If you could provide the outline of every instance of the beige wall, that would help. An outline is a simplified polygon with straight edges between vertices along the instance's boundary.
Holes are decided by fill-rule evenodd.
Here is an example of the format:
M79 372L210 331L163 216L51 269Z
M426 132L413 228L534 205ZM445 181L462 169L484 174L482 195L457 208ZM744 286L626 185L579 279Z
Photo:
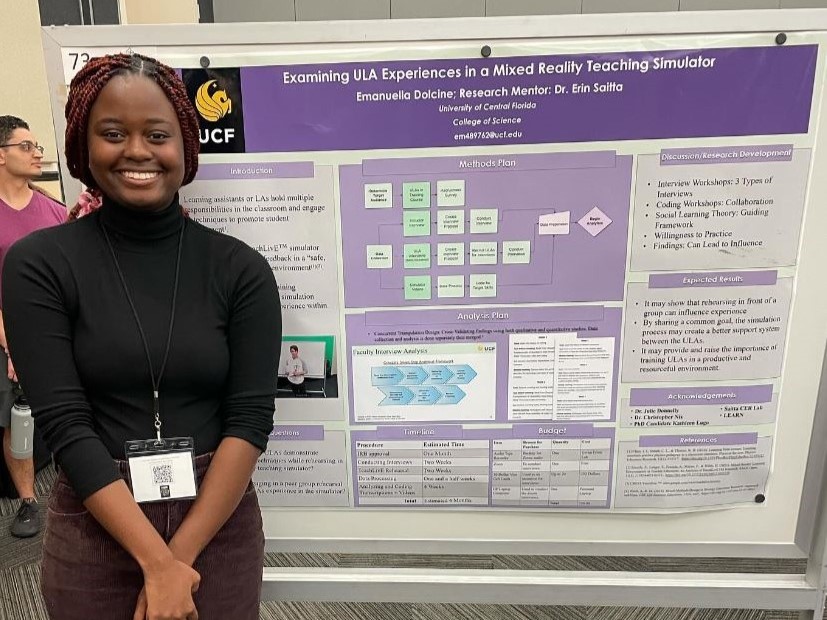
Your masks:
M135 24L182 23L198 23L199 18L197 0L121 0L121 6L125 8L126 16L124 23Z
M45 148L45 160L52 162L56 161L57 155L40 34L40 18L37 0L0 0L0 54L3 60L0 64L0 83L3 87L0 91L0 114L11 114L25 119L40 142ZM59 182L41 183L44 188L56 195L60 195Z

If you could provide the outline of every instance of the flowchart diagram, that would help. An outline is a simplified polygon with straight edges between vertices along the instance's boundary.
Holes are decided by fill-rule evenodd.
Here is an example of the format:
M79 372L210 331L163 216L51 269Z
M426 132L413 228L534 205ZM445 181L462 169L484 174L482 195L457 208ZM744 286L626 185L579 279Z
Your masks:
M342 220L345 266L345 300L348 307L375 307L409 305L469 304L489 300L500 302L585 301L622 299L632 159L609 152L584 153L376 160L365 160L361 166L341 166Z
M464 421L493 421L495 417L497 349L496 343L446 343L409 346L382 345L358 346L352 347L354 413L357 422Z
M459 385L468 385L478 374L467 364L461 365L391 366L375 367L371 369L371 383L385 395L379 406L402 405L451 405L456 404L466 397L466 393Z

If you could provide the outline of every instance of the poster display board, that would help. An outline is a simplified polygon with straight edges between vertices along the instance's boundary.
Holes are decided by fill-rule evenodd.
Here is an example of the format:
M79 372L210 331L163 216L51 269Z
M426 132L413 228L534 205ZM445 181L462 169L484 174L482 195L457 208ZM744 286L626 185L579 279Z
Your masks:
M489 42L489 56L478 45L459 42L331 43L315 47L191 45L136 36L134 46L178 68L200 117L202 153L198 176L180 195L193 220L246 241L268 260L279 283L286 341L311 352L324 392L279 397L273 434L254 477L265 513L292 532L336 522L356 536L400 534L382 514L417 523L411 537L460 537L469 518L478 537L545 531L538 515L586 540L611 523L621 539L642 537L640 513L684 513L702 541L737 539L742 522L729 507L757 524L743 538L774 531L778 541L790 541L797 519L784 506L798 506L827 327L813 322L826 295L813 270L826 253L809 229L827 221L811 197L823 94L825 33L798 33L780 46L767 34L676 35ZM61 45L63 88L83 56L125 47ZM680 539L682 526L663 517L651 530L664 540Z

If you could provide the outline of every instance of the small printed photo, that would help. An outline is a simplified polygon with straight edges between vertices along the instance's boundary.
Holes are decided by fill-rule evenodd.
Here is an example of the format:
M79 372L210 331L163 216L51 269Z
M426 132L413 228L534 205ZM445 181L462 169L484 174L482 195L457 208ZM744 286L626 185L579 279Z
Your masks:
M337 367L335 357L335 336L318 335L320 336L283 336L280 356L277 398L338 398L338 386Z

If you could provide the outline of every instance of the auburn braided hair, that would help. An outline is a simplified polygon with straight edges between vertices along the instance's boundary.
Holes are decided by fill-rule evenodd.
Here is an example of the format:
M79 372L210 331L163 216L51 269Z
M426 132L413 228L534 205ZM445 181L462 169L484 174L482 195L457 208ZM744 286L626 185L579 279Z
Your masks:
M112 77L122 75L142 75L156 82L164 92L175 110L182 132L184 151L184 174L183 185L190 183L197 172L200 143L199 138L199 126L195 109L189 99L184 84L173 69L150 57L135 53L108 55L91 59L72 79L65 109L66 122L65 145L66 160L71 175L93 190L98 190L97 184L89 169L87 134L90 111L99 94Z

